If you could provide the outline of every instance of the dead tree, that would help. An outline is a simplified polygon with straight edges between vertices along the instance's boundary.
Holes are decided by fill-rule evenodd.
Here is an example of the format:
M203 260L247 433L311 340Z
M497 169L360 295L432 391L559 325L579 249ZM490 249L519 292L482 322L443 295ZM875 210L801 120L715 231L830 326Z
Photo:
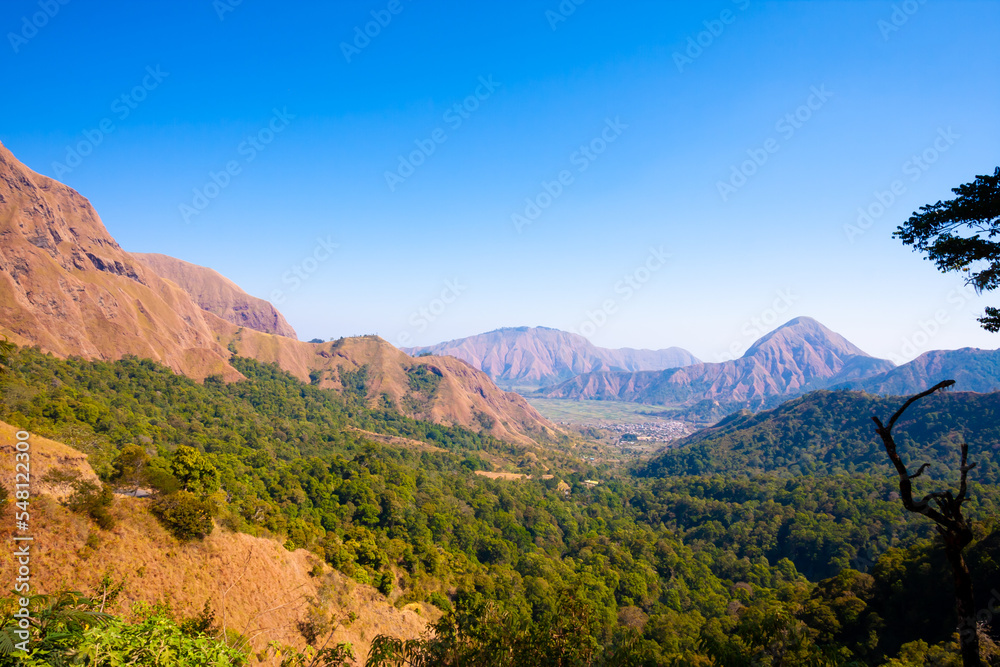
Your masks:
M877 427L877 432L884 444L885 449L899 476L899 487L903 506L911 512L922 514L935 522L944 542L945 552L953 572L961 652L964 667L981 667L979 641L976 625L976 616L972 578L962 553L964 549L973 539L973 534L961 511L961 505L966 500L968 472L977 465L967 462L968 444L963 442L961 448L960 487L957 495L953 495L952 491L933 492L919 500L915 500L912 493L912 480L920 476L931 464L923 463L914 474L909 474L898 453L891 431L896 422L910 405L938 390L954 385L954 380L946 380L919 394L911 396L893 415L885 426L876 415L872 417Z

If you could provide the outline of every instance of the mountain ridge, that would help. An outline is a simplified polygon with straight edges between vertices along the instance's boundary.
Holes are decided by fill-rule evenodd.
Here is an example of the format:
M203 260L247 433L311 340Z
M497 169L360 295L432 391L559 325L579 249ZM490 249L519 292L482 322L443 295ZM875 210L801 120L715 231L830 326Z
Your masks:
M1000 391L1000 349L986 350L975 348L961 348L956 350L933 350L923 353L913 360L881 374L839 385L835 388L854 389L880 395L906 395L918 393L945 379L954 379L956 390L983 393Z
M841 475L875 471L888 479L895 473L872 427L872 414L887 418L906 400L899 396L879 396L851 390L819 390L801 395L759 413L739 412L676 442L669 448L641 465L641 474L651 476L701 474L780 474ZM908 459L936 462L925 476L939 479L952 477L960 464L960 441L968 442L978 464L977 478L993 484L997 474L996 461L1000 451L996 436L1000 435L1000 392L940 391L916 404L899 420L897 442Z
M501 327L488 332L422 347L402 348L413 356L428 354L458 358L483 371L500 384L512 387L535 388L570 379L582 373L600 370L659 370L698 363L698 359L689 352L677 347L655 350L628 348L611 349L596 346L581 335L549 327L534 326Z
M232 281L212 269L158 253L134 253L129 253L163 278L174 282L190 295L201 308L237 325L263 332L298 339L296 332L277 309L269 302L248 294Z
M772 403L840 382L873 375L893 368L892 362L871 357L842 337L810 317L796 317L761 337L739 359L716 363L705 363L657 372L602 372L585 374L556 386L540 390L537 395L550 398L621 400L690 409L706 402L713 405L715 413L744 408L761 409Z

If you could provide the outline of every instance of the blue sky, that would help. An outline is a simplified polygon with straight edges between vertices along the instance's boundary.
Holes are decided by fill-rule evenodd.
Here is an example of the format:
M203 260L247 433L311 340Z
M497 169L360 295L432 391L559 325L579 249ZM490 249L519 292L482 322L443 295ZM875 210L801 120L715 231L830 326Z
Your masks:
M24 163L77 189L92 201L110 231L127 250L165 253L216 269L256 296L273 299L304 339L375 333L396 344L427 344L506 326L544 325L583 333L600 346L683 347L712 362L741 352L773 325L799 315L813 316L873 354L902 361L930 348L998 347L998 338L981 330L974 318L1000 295L974 296L890 236L915 208L949 197L951 188L995 169L1000 151L999 2L625 2L550 0L509 2L184 0L167 3L8 0L0 11L5 102L0 111L0 138Z

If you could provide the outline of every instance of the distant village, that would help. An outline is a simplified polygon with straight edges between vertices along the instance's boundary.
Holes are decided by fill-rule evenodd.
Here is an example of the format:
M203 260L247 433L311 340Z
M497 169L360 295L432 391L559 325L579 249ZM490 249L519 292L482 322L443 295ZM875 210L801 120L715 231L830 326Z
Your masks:
M668 420L643 423L623 423L601 422L596 426L621 435L619 442L624 445L635 441L669 442L690 435L695 429L688 424L678 421Z

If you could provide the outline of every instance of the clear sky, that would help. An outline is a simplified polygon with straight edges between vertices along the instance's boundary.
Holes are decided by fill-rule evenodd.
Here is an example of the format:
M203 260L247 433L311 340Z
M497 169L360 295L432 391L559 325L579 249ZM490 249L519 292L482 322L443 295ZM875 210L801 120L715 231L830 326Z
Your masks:
M1000 295L966 295L960 277L943 274L890 235L917 207L950 197L950 189L1000 164L1000 3L905 0L898 2L634 2L531 0L490 3L422 0L362 1L187 0L161 1L7 0L0 8L0 60L6 93L0 111L0 139L26 164L75 188L92 201L112 234L128 250L168 254L216 269L255 295L274 300L303 339L377 333L393 343L428 344L507 326L542 325L584 333L599 346L684 347L710 362L741 352L774 325L801 314L814 317L873 354L902 361L930 348L1000 347L1000 338L980 330L974 318Z

